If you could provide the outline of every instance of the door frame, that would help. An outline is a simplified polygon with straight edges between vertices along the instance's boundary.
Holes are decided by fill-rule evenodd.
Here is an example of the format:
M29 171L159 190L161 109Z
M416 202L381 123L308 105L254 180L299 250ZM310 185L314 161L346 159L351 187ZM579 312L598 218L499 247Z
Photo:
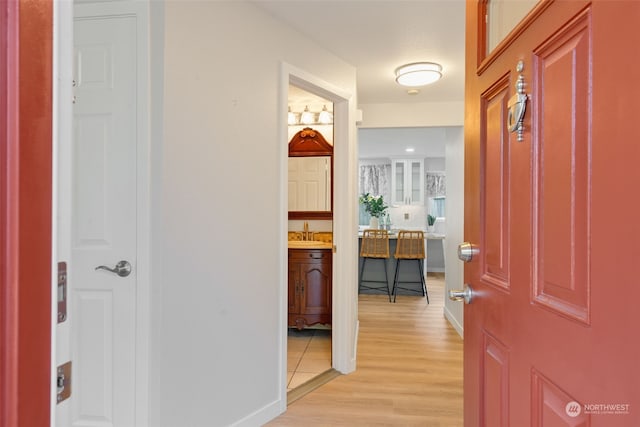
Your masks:
M50 379L51 308L52 300L50 291L51 273L51 102L52 43L50 37L52 25L52 7L50 1L39 0L28 2L9 1L0 3L0 318L0 424L12 427L20 425L47 425L50 421L50 391L53 385Z
M137 242L135 266L137 283L136 298L136 403L135 418L137 426L147 426L149 417L149 375L151 268L151 188L150 100L149 31L150 14L148 2L129 0L123 2L84 4L74 6L85 10L87 16L135 16L137 32L137 116L137 178L136 187L137 197L136 214ZM74 7L73 2L54 2L54 13L56 25L53 30L55 47L53 76L54 98L53 115L55 127L53 137L54 168L53 179L53 249L55 254L52 267L59 261L69 261L71 252L71 199L73 179L71 172L72 161L73 113L72 103L73 55L74 46L73 29ZM55 366L66 362L71 356L70 332L53 325L51 353L52 367L51 378L56 377ZM52 425L55 425L57 409L64 407L56 404L56 394L51 392ZM69 268L69 291L73 285L73 266ZM52 281L51 295L57 295L57 281Z
M287 134L288 89L290 84L322 97L334 103L334 160L333 191L333 243L338 256L333 255L332 290L332 367L343 374L354 372L356 363L356 349L358 329L357 312L357 238L353 225L357 223L357 189L356 184L357 150L355 120L355 101L353 95L314 75L287 63L281 63L279 92L280 128L280 155L281 163L280 190L283 195L281 202L281 236L280 249L282 262L280 287L281 305L280 315L282 328L281 347L281 362L282 382L280 389L283 397L281 401L286 405L287 327L287 245L286 232L288 228L287 171L288 157Z

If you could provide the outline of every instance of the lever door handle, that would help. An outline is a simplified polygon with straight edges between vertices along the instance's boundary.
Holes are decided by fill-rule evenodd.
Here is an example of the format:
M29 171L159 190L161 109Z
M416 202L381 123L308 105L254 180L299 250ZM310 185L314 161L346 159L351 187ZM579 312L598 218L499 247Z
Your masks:
M115 267L113 268L103 265L95 267L95 270L105 270L116 274L121 277L127 277L131 272L131 265L127 260L122 260L117 263Z

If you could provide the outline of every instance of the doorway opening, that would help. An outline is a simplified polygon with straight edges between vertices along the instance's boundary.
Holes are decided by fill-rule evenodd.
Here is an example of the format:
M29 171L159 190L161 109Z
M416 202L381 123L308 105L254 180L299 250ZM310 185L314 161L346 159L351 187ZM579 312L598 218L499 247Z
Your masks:
M288 224L287 228L288 256L287 369L287 391L291 402L292 391L299 395L301 390L311 390L316 379L332 369L332 269L333 225L332 205L333 197L333 103L328 99L291 84L288 88L287 142L289 146L288 171ZM320 261L307 262L311 257ZM324 148L319 147L326 141ZM301 151L301 144L305 144Z

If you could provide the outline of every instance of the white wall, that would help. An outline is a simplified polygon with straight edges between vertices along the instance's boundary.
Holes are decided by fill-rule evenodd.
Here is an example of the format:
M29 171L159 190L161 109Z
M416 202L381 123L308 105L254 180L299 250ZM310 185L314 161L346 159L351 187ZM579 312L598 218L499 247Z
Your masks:
M285 408L286 394L281 391L286 367L281 365L286 297L281 294L286 280L286 247L283 241L286 230L286 195L281 191L286 158L282 139L286 138L286 100L281 112L281 65L283 61L314 74L348 93L355 93L355 69L246 2L165 1L164 89L163 138L160 154L154 153L162 162L154 173L155 205L161 218L154 225L154 278L151 376L152 386L150 426L191 426L261 425Z
M445 263L446 293L451 289L462 289L463 285L464 273L463 263L457 259L457 245L464 241L464 136L462 127L452 127L447 129L446 162L447 195L445 208L446 214ZM463 335L463 303L451 301L445 294L445 306L444 311L445 315L461 336Z
M385 104L361 104L357 107L362 110L362 120L359 127L366 128L407 127L427 127L460 126L464 125L464 100L457 102L423 103L411 103L397 104L393 103Z
M424 163L425 173L428 172L445 171L446 159L443 155L443 157L429 157L424 159ZM446 128L445 131L446 133Z
M385 128L365 128L360 126L358 130L359 148L359 159L418 157L445 157L446 135L444 127L423 127L419 126L405 127L399 127L391 124ZM410 146L416 150L409 154L404 150Z

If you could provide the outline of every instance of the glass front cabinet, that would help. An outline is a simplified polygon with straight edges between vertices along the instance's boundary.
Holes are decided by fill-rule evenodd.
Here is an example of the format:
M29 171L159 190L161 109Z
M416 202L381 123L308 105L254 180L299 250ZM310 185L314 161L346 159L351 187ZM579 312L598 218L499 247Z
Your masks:
M392 159L392 203L396 205L424 205L424 163L422 159Z

